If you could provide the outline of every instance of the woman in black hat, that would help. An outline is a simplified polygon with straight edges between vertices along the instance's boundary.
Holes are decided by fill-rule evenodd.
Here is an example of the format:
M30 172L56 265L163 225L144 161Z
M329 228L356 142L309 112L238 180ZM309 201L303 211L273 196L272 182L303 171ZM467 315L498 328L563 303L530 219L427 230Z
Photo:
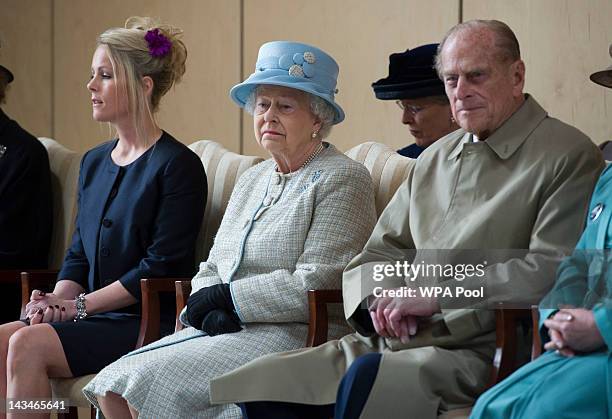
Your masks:
M407 157L417 158L423 150L440 138L459 128L452 116L449 103L444 90L444 85L433 68L438 44L427 44L404 52L391 54L389 58L389 76L372 84L376 97L382 100L395 100L399 107L403 110L402 123L409 126L410 131L416 143L398 150L398 153Z

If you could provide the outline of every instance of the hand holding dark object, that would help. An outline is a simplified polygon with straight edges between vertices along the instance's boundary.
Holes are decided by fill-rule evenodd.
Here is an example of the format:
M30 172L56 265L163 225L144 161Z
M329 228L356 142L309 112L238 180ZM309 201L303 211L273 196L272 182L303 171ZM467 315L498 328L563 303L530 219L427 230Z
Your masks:
M214 309L207 314L201 324L201 330L208 334L210 336L214 336L222 334L238 332L242 330L239 319L235 312L231 312L221 309Z
M229 284L219 284L203 288L192 294L188 297L186 315L190 325L197 327L201 325L206 315L211 311L215 309L222 309L230 312L234 312L234 305L231 296L230 288Z

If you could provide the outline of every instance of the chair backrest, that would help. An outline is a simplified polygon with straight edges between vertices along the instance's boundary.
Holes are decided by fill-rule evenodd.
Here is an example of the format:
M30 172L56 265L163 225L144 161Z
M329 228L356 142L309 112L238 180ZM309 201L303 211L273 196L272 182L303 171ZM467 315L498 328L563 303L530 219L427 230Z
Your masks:
M404 180L407 179L417 160L402 156L388 146L377 142L369 141L358 145L348 150L345 154L354 160L365 165L371 175L374 184L376 209L379 216L395 193L397 189Z
M207 202L203 222L198 237L196 247L196 261L200 262L206 260L227 205L234 186L245 170L262 161L261 157L241 155L230 151L214 141L202 140L194 143L189 146L200 158L203 163L207 177L208 185L208 191Z
M49 269L60 269L66 250L70 244L74 227L77 209L77 187L80 163L82 155L66 148L54 140L47 138L38 138L46 149L49 157L53 198L53 228L49 258Z

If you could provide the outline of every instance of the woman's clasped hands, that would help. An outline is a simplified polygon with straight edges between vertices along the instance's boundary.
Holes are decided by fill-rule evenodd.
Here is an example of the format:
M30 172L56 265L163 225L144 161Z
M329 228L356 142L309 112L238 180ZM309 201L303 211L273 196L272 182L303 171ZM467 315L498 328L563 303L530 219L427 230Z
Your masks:
M580 308L563 308L543 322L548 329L548 333L551 340L544 345L545 350L555 350L561 355L569 357L573 356L580 352L591 352L599 349L605 344L595 322L593 311Z
M33 289L31 296L30 301L26 306L26 317L29 321L31 325L42 323L58 322L69 321L74 319L76 315L76 309L73 300L66 300L59 297L55 294Z

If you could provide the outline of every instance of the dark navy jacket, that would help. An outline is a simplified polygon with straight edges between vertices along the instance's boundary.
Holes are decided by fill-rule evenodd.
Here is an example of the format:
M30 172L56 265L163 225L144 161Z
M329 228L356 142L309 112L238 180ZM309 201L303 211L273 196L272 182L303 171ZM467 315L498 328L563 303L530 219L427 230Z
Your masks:
M0 109L0 269L47 268L48 256L51 237L53 204L52 200L49 161L46 149L39 140L20 127L18 123L12 120Z
M176 276L192 276L195 271L195 243L204 212L207 194L207 182L202 163L196 154L165 132L156 144L131 164L119 168L109 156L119 140L107 142L87 152L82 159L79 179L78 214L74 236L57 279L72 279L90 292L108 285L117 280L140 302L140 278ZM122 311L138 313L138 306L131 306Z
M413 158L415 159L426 149L415 144L410 145L396 151L403 156Z

